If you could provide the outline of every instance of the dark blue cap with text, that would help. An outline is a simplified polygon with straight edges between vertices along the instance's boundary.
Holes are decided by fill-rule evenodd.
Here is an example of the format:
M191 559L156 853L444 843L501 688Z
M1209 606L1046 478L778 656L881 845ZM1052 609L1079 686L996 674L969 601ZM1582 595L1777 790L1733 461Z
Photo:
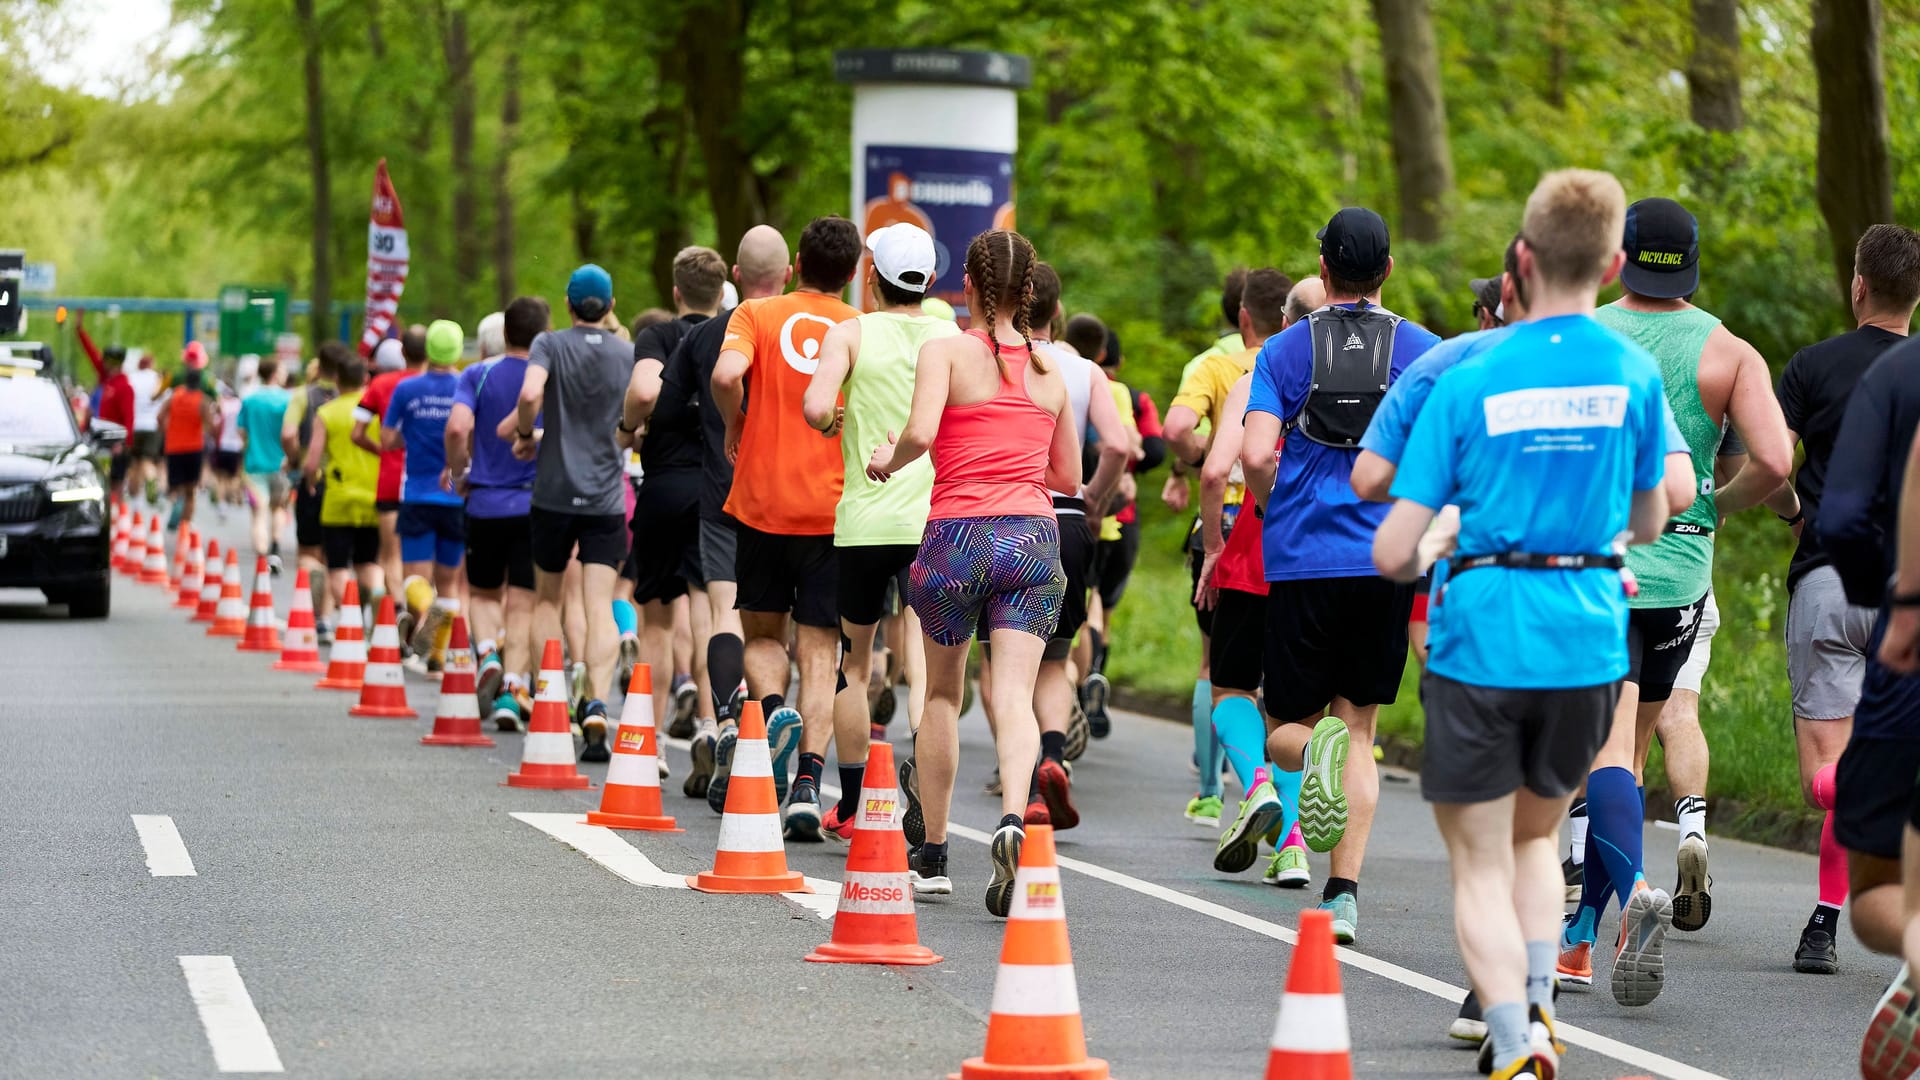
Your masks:
M1666 198L1647 198L1633 203L1626 211L1623 246L1627 258L1621 275L1623 285L1633 293L1656 299L1674 299L1690 296L1697 290L1699 282L1698 222L1680 203Z

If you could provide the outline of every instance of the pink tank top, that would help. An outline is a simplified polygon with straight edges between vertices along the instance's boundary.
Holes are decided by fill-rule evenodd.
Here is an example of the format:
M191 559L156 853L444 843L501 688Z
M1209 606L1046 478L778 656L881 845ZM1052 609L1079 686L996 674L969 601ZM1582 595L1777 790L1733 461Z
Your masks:
M1006 516L1053 516L1052 501L1044 482L1056 418L1033 402L1024 389L1030 354L1026 347L1001 344L998 352L1008 371L994 397L981 403L946 408L930 451L935 473L929 520ZM986 333L972 329L966 333L991 350Z

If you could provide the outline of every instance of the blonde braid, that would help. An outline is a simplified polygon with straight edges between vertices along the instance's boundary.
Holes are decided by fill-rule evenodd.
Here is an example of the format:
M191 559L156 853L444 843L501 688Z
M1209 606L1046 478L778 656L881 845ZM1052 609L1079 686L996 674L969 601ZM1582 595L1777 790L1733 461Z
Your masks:
M1020 241L1019 252L1024 263L1014 324L1022 336L1024 344L1028 350L1030 362L1039 373L1045 374L1047 370L1037 353L1032 350L1031 329L1031 303L1034 287L1035 255L1030 243L1016 233L1009 232L1009 243L1011 248L1015 239Z
M1002 382L1009 376L1006 365L1000 354L1000 348L995 331L997 300L1001 287L999 269L996 265L991 243L984 235L975 242L980 258L982 273L976 280L976 293L982 308L982 318L986 325L987 338Z

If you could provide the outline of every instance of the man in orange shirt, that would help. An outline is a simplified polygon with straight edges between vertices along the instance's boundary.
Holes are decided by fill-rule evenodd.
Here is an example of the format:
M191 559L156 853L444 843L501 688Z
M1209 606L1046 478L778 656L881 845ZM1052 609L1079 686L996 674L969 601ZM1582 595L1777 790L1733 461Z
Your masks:
M822 338L832 326L859 314L839 299L857 267L863 248L858 228L842 217L817 218L802 233L794 270L800 284L793 293L742 302L732 314L710 385L714 400L727 426L725 448L736 469L725 511L736 522L738 602L746 639L745 663L749 692L761 700L767 715L776 786L785 799L787 765L796 746L800 751L798 774L783 814L787 839L821 840L818 788L831 735L837 637L837 559L834 543L835 511L844 484L839 433L824 436L805 422L802 399L819 363ZM795 621L800 682L798 711L787 705L787 619ZM723 785L730 771L732 736L726 735L718 745L715 784ZM741 410L750 389L751 408Z

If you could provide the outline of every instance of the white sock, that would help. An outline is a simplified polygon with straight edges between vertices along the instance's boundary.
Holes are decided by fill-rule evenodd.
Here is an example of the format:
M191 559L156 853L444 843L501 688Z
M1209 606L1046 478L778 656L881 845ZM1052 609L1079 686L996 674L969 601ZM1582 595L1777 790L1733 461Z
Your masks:
M1675 810L1682 838L1692 835L1698 835L1704 840L1706 823L1706 804L1702 796L1685 796L1675 802Z
M496 651L496 642L492 639L484 639L476 644L475 651L477 656L483 656L489 653Z
M1590 819L1587 814L1582 813L1569 818L1570 832L1570 858L1574 865L1583 865Z

